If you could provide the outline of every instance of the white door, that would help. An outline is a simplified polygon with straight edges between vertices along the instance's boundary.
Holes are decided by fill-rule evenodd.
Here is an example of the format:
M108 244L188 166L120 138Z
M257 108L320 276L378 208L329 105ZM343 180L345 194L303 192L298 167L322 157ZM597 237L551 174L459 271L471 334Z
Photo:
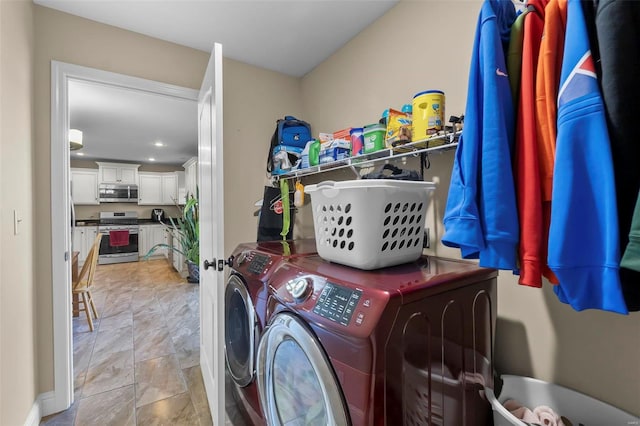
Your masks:
M214 425L225 425L224 339L224 272L216 268L217 260L224 259L223 170L222 85L222 46L216 43L209 61L198 99L199 152L199 170L200 256L200 320L201 324L200 351L201 369ZM205 269L204 265L211 262L215 265Z

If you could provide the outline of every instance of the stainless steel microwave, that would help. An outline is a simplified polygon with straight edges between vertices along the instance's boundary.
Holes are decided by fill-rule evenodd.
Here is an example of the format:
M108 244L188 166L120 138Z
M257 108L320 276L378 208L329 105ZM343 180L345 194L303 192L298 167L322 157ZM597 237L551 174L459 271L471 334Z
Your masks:
M138 186L134 184L99 184L99 202L125 202L138 203Z

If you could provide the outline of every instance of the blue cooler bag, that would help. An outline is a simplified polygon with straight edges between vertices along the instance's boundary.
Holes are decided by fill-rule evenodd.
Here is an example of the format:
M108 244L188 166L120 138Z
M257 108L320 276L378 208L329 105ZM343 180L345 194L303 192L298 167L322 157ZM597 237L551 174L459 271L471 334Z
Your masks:
M278 120L277 124L278 144L294 147L304 148L308 141L312 139L311 134L311 129L309 124L303 120L299 120L292 116L285 116L285 119Z
M308 141L312 140L311 133L311 129L309 123L291 116L285 116L284 119L277 120L277 125L271 140L267 161L267 172L276 175L281 174L299 167L301 154Z

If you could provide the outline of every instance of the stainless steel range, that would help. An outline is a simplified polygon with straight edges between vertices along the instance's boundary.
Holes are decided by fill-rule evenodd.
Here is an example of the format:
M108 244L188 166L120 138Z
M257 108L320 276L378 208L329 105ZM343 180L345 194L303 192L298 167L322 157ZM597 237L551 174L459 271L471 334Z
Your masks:
M138 216L136 212L132 211L124 212L101 212L98 231L103 234L100 246L99 255L99 264L105 264L129 262L134 262L138 261L138 237L139 233Z

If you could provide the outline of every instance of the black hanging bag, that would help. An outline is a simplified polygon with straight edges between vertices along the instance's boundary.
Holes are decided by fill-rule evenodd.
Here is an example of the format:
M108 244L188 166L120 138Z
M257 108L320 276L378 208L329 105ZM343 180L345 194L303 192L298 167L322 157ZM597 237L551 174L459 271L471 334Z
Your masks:
M283 228L283 206L280 188L265 186L264 192L263 203L260 211L257 236L257 241L274 241L283 239L281 235ZM293 193L289 193L290 219L293 225L295 209L293 201ZM285 238L289 240L293 238L293 226L290 226L289 232Z

